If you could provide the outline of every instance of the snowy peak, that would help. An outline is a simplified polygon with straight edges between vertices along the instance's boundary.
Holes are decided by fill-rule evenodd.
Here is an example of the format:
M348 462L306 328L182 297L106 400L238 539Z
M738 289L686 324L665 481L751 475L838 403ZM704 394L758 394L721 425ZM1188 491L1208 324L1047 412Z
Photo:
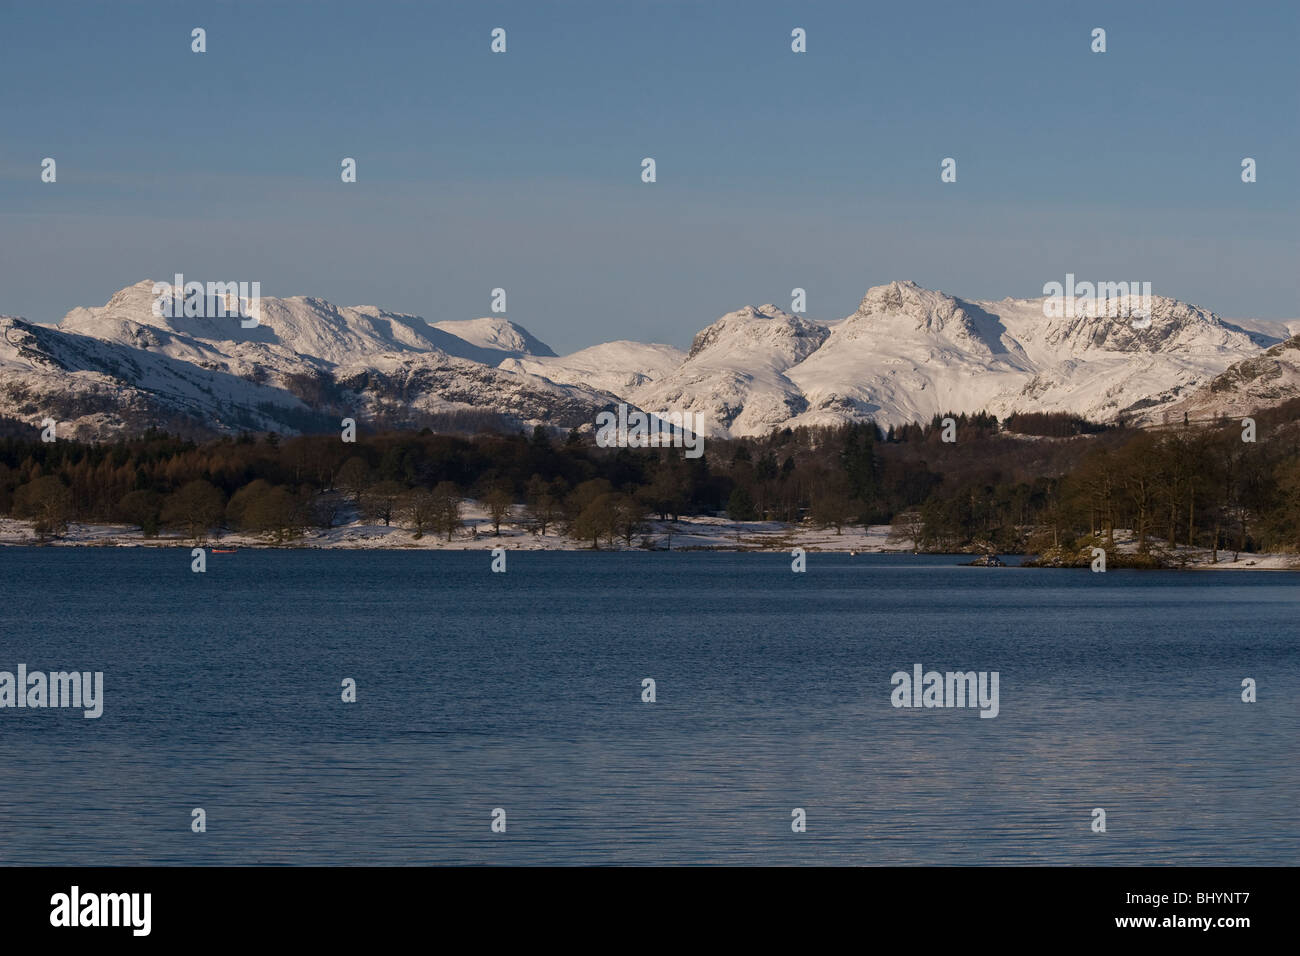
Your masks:
M346 308L313 296L276 297L261 296L255 304L230 293L204 298L201 316L185 316L181 291L168 284L144 280L116 292L103 307L72 309L59 325L64 330L137 347L167 347L180 339L192 350L200 344L219 345L226 351L258 345L331 365L352 364L367 357L392 352L438 353L492 366L513 355L554 355L550 348L516 324L500 318L431 324L421 317L366 305ZM170 315L155 315L155 302L167 298ZM256 317L258 324L245 328L243 316ZM218 302L227 314L218 316Z
M889 283L869 288L853 316L892 315L900 314L923 318L938 305L954 301L950 296L924 288L910 280L896 280Z
M687 357L674 371L628 393L630 400L651 413L692 412L704 416L704 433L713 436L764 434L804 411L807 404L798 387L783 374L820 348L830 335L829 327L786 312L773 304L746 307L726 314L697 334Z
M535 337L524 328L502 317L484 317L477 319L431 323L433 327L454 336L479 349L489 352L504 353L497 356L497 360L527 356L542 357L556 357L556 353L546 344Z
M831 333L827 327L787 312L772 304L747 306L723 316L696 335L688 355L688 361L707 361L723 358L729 366L741 355L753 356L761 354L772 367L784 368L797 363L819 348Z
M841 324L844 339L874 338L886 330L889 336L920 334L945 345L986 357L1019 350L1006 336L1007 330L998 316L975 303L965 301L941 292L926 289L909 280L896 281L869 289L856 311Z
M1137 313L1142 307L1137 296L1131 296L1126 300L1121 298L1109 313L1046 317L1041 320L1041 332L1034 337L1042 343L1079 355L1093 350L1134 353L1170 353L1203 351L1207 349L1252 349L1267 341L1264 337L1225 323L1211 312L1175 299L1159 296L1149 297L1149 323ZM1030 300L1043 304L1047 300Z
M938 334L954 326L965 329L971 323L965 310L962 301L944 293L926 289L909 280L904 280L873 287L867 291L854 314L847 321L867 320L908 321L915 330Z
M321 299L309 297L294 297L283 299L264 297L261 303L260 326L251 332L269 334L267 340L256 334L250 334L249 339L255 341L273 341L302 355L311 356L336 364L348 363L362 357L392 352L451 352L442 346L449 344L442 336L435 337L427 323L418 316L388 312L372 306L340 307Z
M279 298L263 296L255 303L230 293L202 298L202 315L185 315L183 295L170 284L145 280L115 293L104 307L74 309L60 322L59 329L144 348L144 341L163 348L176 340L222 346L253 344L276 346L300 356L335 364L361 355L395 351L437 351L440 345L424 332L428 327L421 318L364 307L360 309L341 308L320 298L306 297ZM161 299L165 303L167 315L154 314ZM226 314L218 315L218 303Z

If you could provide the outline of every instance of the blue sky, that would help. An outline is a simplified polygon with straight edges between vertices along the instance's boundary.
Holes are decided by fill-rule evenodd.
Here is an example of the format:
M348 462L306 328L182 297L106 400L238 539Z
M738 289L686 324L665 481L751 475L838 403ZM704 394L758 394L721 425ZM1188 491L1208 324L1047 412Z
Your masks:
M143 278L261 281L264 295L306 294L454 320L489 314L491 289L507 288L508 315L562 352L616 337L683 344L718 315L752 302L790 306L790 289L806 288L810 317L833 320L851 312L868 286L903 277L968 298L1038 295L1052 279L1135 280L1229 316L1300 317L1299 3L771 3L767 2L291 3L0 3L0 312L48 322ZM340 182L342 157L357 158L358 183ZM39 182L44 156L58 161L58 183ZM808 53L791 53L790 30L807 29ZM940 183L940 160L957 159L957 183ZM489 32L506 28L508 52L491 54ZM1258 161L1258 183L1239 181L1244 156ZM192 27L207 29L207 53L190 52ZM1107 29L1107 53L1090 52L1092 28ZM640 182L644 156L656 158L658 182Z

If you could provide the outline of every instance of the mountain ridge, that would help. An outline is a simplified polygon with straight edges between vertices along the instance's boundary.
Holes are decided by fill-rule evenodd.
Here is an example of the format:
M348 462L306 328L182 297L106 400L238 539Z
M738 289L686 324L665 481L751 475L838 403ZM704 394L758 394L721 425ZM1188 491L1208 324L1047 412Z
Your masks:
M1186 406L1199 412L1292 396L1292 347L1271 355L1292 329L1249 320L1237 325L1193 304L1153 295L1148 326L1106 316L1049 317L1044 299L969 300L901 279L869 288L854 312L839 321L817 321L770 304L744 306L700 328L688 349L623 340L598 344L561 357L524 327L502 316L435 321L374 306L340 306L312 296L261 297L255 326L245 328L237 318L155 315L156 287L175 295L170 286L144 280L119 290L102 306L73 308L55 327L0 317L0 414L28 421L54 417L75 434L104 437L149 423L213 430L314 430L333 427L341 414L378 424L411 426L465 414L515 427L586 428L598 412L621 402L651 413L696 412L711 437L755 436L779 428L874 420L883 427L952 412L1064 411L1094 419L1157 423Z

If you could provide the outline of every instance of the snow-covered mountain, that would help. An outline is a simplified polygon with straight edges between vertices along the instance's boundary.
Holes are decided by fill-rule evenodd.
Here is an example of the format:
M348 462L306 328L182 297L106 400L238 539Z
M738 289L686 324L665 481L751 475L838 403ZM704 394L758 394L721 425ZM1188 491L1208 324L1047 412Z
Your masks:
M798 386L787 377L787 371L817 351L832 333L827 326L801 318L770 304L757 307L750 306L725 315L696 335L686 359L673 371L628 391L629 401L648 411L701 413L707 426L706 435L759 435L785 424L805 411L808 405Z
M487 327L475 324L498 322L490 319L444 324L479 329L478 335L465 336L431 325L419 316L388 312L373 306L340 307L312 297L260 298L257 326L243 329L239 318L165 317L153 315L154 283L143 281L117 292L104 307L74 309L59 323L59 329L136 346L141 325L168 335L212 343L227 343L252 356L286 355L293 361L306 360L323 366L350 362L365 356L396 352L438 352L484 364L500 362L503 349L481 343L490 337ZM177 293L169 284L163 284L163 297ZM548 354L554 354L548 347L523 333ZM503 333L514 324L499 320Z
M1235 362L1277 342L1279 337L1241 329L1204 310L1169 298L1153 297L1150 327L1135 330L1129 321L1105 317L1047 318L1043 299L1007 299L997 302L967 301L908 282L892 282L869 290L855 313L836 323L815 324L768 306L732 313L700 334L690 357L677 372L630 394L637 404L653 413L683 408L705 412L720 434L758 435L778 426L828 425L870 418L883 425L930 419L937 413L988 410L1002 417L1016 411L1069 411L1097 420L1147 420Z
M584 384L619 395L625 395L637 388L664 377L681 365L688 354L670 345L646 344L623 340L589 347L562 357L541 357L536 354L502 360L499 367L505 370L524 372L542 376L560 384Z
M136 338L132 344L31 324L9 316L0 319L0 414L34 424L51 417L60 425L58 434L105 438L119 431L140 431L152 425L181 432L209 430L302 430L325 425L306 403L291 392L265 383L266 376L241 376L219 352L198 342L134 325L115 330L124 339Z
M1300 396L1300 333L1258 354L1237 362L1199 387L1184 399L1161 411L1160 420L1176 423L1186 414L1193 421L1223 417L1240 418L1258 409L1272 407Z
M1153 297L1150 326L1135 329L1127 319L1093 316L1047 317L1043 299L968 301L901 280L869 289L854 313L836 322L817 322L770 305L743 307L702 328L687 353L669 346L617 340L560 357L520 325L500 317L436 322L371 306L340 307L313 297L261 298L257 326L244 329L239 319L155 316L152 281L123 288L102 307L73 309L57 327L0 317L0 414L32 423L54 417L67 433L99 437L153 425L180 431L276 430L285 432L336 429L341 416L390 426L490 419L506 424L589 428L598 412L622 400L651 413L699 413L712 437L761 435L775 428L873 419L883 425L926 419L943 412L1069 411L1096 420L1162 421L1181 411L1275 403L1300 392L1300 354L1287 324L1245 320L1235 323L1173 298Z
M583 384L559 384L539 376L496 369L505 352L435 327L420 318L366 306L343 308L319 299L261 297L257 326L245 329L238 317L165 317L154 314L154 283L146 280L117 292L104 307L73 309L56 329L11 318L0 319L0 414L33 422L52 416L65 434L100 437L153 424L184 432L249 430L307 431L337 429L342 417L393 425L435 424L457 415L495 416L507 424L580 427L618 399ZM524 332L519 341L537 343Z
M503 353L512 358L528 356L555 357L555 353L549 346L537 339L524 328L503 318L484 317L470 320L444 321L431 324L434 328L454 336L488 353Z
M1282 319L1272 320L1227 318L1223 321L1251 332L1259 333L1269 338L1276 338L1280 341L1300 333L1300 319Z

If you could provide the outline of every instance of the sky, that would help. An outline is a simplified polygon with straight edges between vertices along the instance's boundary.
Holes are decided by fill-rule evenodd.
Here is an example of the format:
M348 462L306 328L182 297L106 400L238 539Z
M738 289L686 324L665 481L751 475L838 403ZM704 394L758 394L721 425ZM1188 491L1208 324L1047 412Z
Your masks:
M1288 2L1001 3L729 2L210 2L0 3L0 312L48 323L144 278L260 282L263 295L313 295L344 305L371 304L440 321L490 315L493 288L506 289L507 315L562 353L614 338L687 345L699 328L748 303L791 307L792 288L805 288L809 318L842 319L871 286L903 278L973 300L1040 295L1047 281L1151 281L1153 290L1233 317L1300 318L1300 64L1300 4ZM357 182L341 182L342 158L356 159ZM1257 182L1241 182L1242 158L1256 160ZM191 52L192 28L206 30L206 53ZM793 28L806 30L807 53L791 52ZM956 182L940 182L943 159L956 159ZM641 182L643 158L655 159L657 182ZM41 182L43 158L56 160L57 181ZM506 30L506 53L490 51L495 27ZM1106 53L1091 52L1095 27L1106 29Z

